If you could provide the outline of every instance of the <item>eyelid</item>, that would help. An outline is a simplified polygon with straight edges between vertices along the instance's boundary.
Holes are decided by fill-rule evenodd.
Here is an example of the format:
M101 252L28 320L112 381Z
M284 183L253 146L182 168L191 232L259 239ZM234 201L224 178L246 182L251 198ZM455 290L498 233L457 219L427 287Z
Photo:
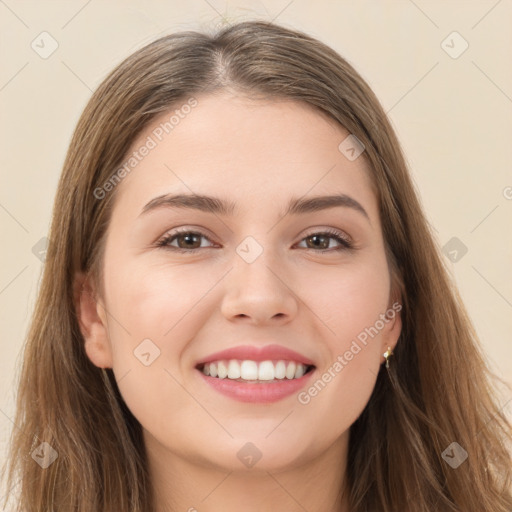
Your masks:
M177 252L196 252L201 249L202 250L211 248L213 247L202 247L194 249L184 249L168 245L168 242L173 239L182 234L191 234L202 237L210 242L210 243L215 244L209 235L205 234L202 229L187 227L181 227L171 231L167 232L161 237L157 241L155 244L158 247L166 248L170 250L174 250Z
M317 250L313 248L304 248L307 250L320 253L325 252L335 252L343 250L354 250L358 248L351 237L343 231L337 228L327 227L316 227L309 230L301 236L299 241L295 245L314 235L326 235L331 238L335 239L339 238L338 242L340 247L333 249L321 249ZM213 246L207 247L202 247L191 249L185 249L168 245L169 242L181 234L190 234L202 237L215 245L211 237L203 232L203 228L195 228L185 226L169 231L159 238L155 244L158 247L178 252L197 252L201 250L214 248Z
M329 228L312 228L312 230L307 232L302 236L301 240L310 236L317 234L326 234L339 237L349 244L355 244L352 238L342 230L336 228L332 228L328 227Z

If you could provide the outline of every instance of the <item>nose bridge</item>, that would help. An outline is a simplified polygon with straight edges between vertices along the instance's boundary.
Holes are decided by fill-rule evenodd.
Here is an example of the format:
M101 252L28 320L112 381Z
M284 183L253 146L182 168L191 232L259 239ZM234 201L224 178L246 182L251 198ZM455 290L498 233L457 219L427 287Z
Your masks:
M279 264L276 258L275 248L270 247L270 237L266 237L264 242L261 241L263 237L256 238L252 236L248 236L236 247L233 262L234 267L233 272L237 275L233 277L236 283L241 285L242 291L251 288L256 290L269 288L274 290L274 294L282 284L276 277L277 272L276 268Z
M222 308L225 315L231 317L243 315L260 320L268 320L276 316L293 316L297 309L296 298L290 287L284 274L280 272L280 265L274 249L265 246L253 236L247 236L236 248L233 257L233 267L228 277ZM266 237L267 242L271 237Z

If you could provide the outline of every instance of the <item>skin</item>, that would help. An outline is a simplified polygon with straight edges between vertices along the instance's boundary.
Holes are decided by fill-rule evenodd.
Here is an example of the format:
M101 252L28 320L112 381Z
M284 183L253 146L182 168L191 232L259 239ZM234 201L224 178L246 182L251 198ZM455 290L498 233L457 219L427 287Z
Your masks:
M78 310L88 358L98 367L113 368L123 399L142 426L159 511L260 511L283 510L348 511L346 497L339 498L340 484L344 479L350 427L363 410L372 393L385 350L395 346L402 327L399 312L378 332L308 404L299 403L297 393L272 404L241 403L219 394L204 383L194 366L204 355L242 344L263 345L273 342L298 351L314 361L319 379L365 328L373 325L399 298L392 291L377 203L364 157L350 161L337 148L349 133L328 117L299 102L252 99L224 92L196 97L199 104L122 180L109 226L104 259L105 295L100 297L92 280L79 273L76 279L85 285ZM166 208L139 216L144 205L161 194L194 192L237 202L239 212L233 216ZM338 207L306 214L281 216L291 197L345 193L362 204L370 219L350 207ZM206 234L191 245L200 248L194 253L178 253L154 244L179 226ZM334 250L341 245L329 237L317 249L310 236L331 227L352 238L357 250ZM247 263L235 250L248 235L256 239L264 251L253 263ZM159 348L161 354L147 367L134 356L134 350L147 337ZM248 441L254 444L263 456L252 468L244 466L236 454ZM133 143L136 150L168 115L159 116ZM187 242L175 238L171 245L185 247Z

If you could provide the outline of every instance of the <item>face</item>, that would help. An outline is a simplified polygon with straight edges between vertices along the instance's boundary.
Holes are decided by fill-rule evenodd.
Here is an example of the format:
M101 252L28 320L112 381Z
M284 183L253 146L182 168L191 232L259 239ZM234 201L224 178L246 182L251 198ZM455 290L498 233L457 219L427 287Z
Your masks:
M104 257L104 295L92 306L81 303L81 319L88 357L99 367L112 367L124 401L141 424L147 446L165 457L178 457L206 466L239 471L249 467L248 456L261 457L256 466L268 470L284 470L312 460L329 449L333 455L341 453L348 440L348 429L363 410L371 395L386 347L394 347L401 327L396 299L392 294L377 203L364 158L338 148L350 133L307 105L291 101L254 100L225 94L197 96L195 107L181 109L171 128L165 126L175 109L157 118L133 144L137 160L120 184L107 236ZM162 196L193 195L217 198L211 202L163 201ZM335 200L315 203L309 200L321 196L339 197ZM291 211L287 212L291 201L299 201ZM215 354L233 348L233 353ZM341 149L351 146L348 138Z

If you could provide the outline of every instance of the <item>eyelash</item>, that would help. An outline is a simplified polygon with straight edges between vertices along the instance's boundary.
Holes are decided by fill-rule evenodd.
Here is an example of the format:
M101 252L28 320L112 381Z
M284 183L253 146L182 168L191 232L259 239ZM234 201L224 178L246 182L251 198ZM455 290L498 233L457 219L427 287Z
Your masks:
M328 228L319 232L314 232L305 236L301 241L316 235L327 236L334 239L340 243L340 247L333 249L324 249L304 248L307 250L319 253L332 252L355 249L354 244L339 231ZM194 231L186 228L182 228L166 235L156 243L157 247L173 251L184 253L193 253L206 248L185 249L171 246L168 244L180 235L187 234L199 236L204 238L210 242L213 243L210 238L200 232Z

